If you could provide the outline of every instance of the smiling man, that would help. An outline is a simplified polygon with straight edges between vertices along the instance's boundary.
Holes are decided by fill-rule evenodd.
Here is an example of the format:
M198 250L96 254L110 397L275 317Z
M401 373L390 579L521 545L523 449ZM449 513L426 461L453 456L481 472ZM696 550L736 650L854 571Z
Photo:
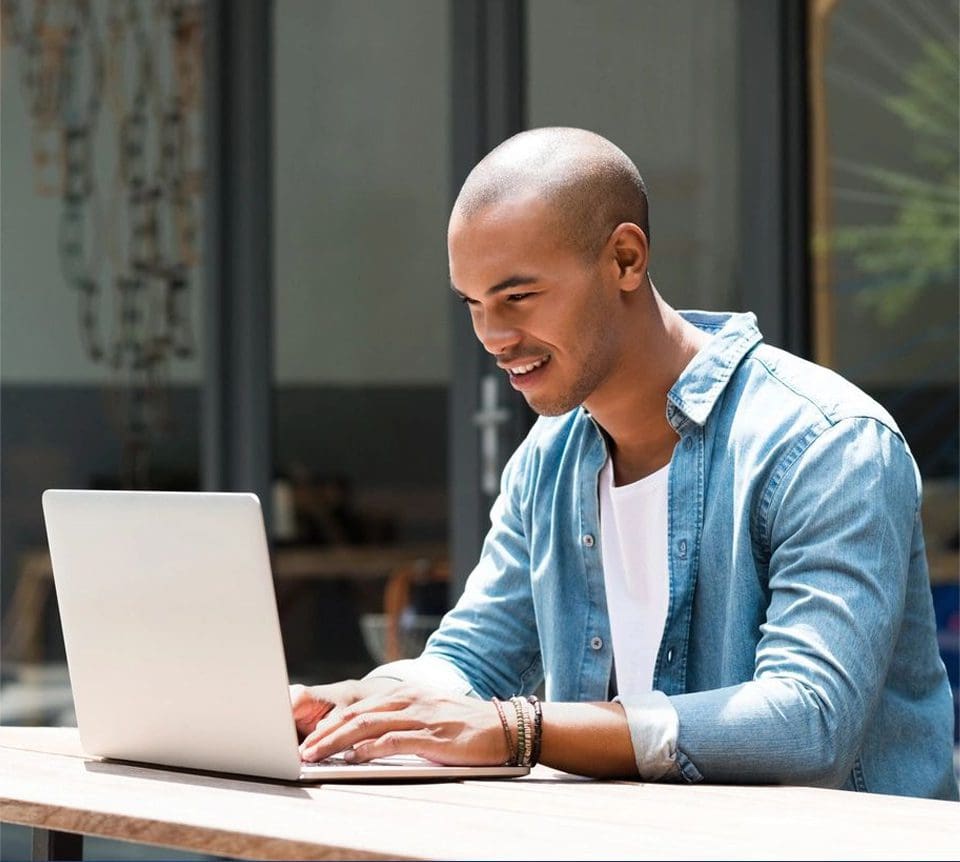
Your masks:
M889 413L840 376L764 344L752 315L675 311L653 287L646 191L636 167L616 145L586 130L555 128L524 132L499 145L469 175L453 208L448 234L451 283L468 308L477 337L541 418L505 468L489 534L464 593L417 659L384 665L362 680L291 690L304 759L317 760L345 749L356 759L411 752L444 763L536 763L587 775L695 781L791 783L957 799L952 763L952 697L937 646L919 513L920 479L907 445ZM531 694L544 684L543 703Z

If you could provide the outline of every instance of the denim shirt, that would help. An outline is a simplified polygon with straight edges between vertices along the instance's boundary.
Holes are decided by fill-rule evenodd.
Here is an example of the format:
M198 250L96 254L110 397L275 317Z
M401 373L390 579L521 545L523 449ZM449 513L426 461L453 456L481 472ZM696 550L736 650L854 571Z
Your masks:
M668 394L666 417L679 436L669 467L668 516L669 605L650 695L623 701L640 776L695 781L808 784L904 795L957 799L952 760L953 697L938 649L919 510L921 479L906 443L890 415L856 387L830 371L764 344L753 314L682 313L687 320L713 336L688 365ZM608 456L604 438L592 417L581 407L561 417L540 418L506 467L479 563L468 579L464 594L429 641L421 658L376 671L438 684L486 698L531 693L543 682L548 701L608 701L613 659L599 538L598 476Z

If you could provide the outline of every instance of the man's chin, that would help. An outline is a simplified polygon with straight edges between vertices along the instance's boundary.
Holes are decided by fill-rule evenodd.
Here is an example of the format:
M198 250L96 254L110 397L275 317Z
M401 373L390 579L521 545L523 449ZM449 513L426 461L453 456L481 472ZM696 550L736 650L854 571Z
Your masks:
M561 401L549 401L525 395L525 398L530 408L540 416L549 417L561 416L580 406L580 401L565 400Z

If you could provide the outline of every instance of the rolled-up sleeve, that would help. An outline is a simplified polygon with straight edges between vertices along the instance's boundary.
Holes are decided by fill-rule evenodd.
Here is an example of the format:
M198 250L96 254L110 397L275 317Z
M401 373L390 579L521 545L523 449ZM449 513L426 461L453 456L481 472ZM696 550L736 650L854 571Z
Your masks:
M648 781L673 779L680 775L677 759L677 745L679 726L679 715L667 695L659 691L646 693L624 697L618 696L613 699L623 707L626 715L639 776Z

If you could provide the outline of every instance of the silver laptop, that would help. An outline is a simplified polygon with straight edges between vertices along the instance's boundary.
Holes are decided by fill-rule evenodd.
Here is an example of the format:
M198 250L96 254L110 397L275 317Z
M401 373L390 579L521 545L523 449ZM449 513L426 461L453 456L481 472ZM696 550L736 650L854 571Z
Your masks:
M265 532L258 498L251 494L46 490L43 507L81 744L87 753L107 758L292 781L411 779L515 776L527 773L526 767L444 767L416 757L388 757L369 764L349 764L339 760L304 765L300 760Z

